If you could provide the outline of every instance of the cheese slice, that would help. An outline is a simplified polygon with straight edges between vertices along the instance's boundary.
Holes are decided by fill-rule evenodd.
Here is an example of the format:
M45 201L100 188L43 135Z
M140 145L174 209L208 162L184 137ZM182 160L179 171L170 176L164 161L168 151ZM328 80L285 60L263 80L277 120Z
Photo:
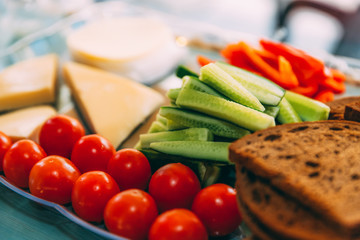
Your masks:
M51 103L55 101L55 90L57 66L57 58L55 54L51 54L16 63L0 72L0 111L9 110L38 104Z
M17 110L0 115L0 130L10 137L12 140L14 142L21 139L30 139L38 142L38 134L41 127L44 122L51 117L56 115L56 111L53 107L46 105L40 105L38 106L30 107Z
M130 135L132 131L150 115L154 111L163 104L164 98L160 93L144 85L108 72L73 62L64 63L64 74L76 102L88 126L92 132L99 134L108 139L116 148Z
M86 25L70 34L67 39L67 44L71 51L78 55L91 60L98 60L107 62L112 61L127 61L142 57L155 51L165 45L173 39L171 32L169 27L160 21L149 18L141 17L123 17L121 18L113 18L100 20Z

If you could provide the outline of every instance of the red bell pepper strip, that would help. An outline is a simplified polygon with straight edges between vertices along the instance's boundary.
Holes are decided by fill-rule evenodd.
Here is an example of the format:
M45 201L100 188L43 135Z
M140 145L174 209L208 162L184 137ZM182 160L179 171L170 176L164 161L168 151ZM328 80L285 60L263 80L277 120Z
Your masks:
M282 86L288 89L294 88L299 86L299 83L297 78L292 69L292 67L290 63L282 56L280 56L278 57L279 65L279 70L282 84L281 82L281 84Z
M325 103L326 102L328 102L334 100L334 92L328 89L324 89L326 90L323 90L318 93L317 94L314 98L314 99Z
M318 72L322 71L324 67L324 63L320 60L316 58L309 55L303 51L286 44L276 42L264 39L260 39L260 43L263 48L277 55L285 57L292 65L294 71L299 79L307 79Z
M321 87L322 85L322 87L330 90L335 93L339 94L345 92L346 88L345 89L345 84L343 82L339 82L334 79L334 78L333 78L330 77L322 79L319 83Z
M197 60L200 66L204 66L210 63L214 62L214 61L204 56L200 55L198 55L197 58Z
M344 74L338 70L337 69L329 68L330 71L335 81L336 80L338 82L343 82L347 79L346 78L345 74Z
M319 88L318 84L317 83L313 83L306 86L299 86L295 88L291 89L291 91L301 94L308 97L313 97L317 92Z

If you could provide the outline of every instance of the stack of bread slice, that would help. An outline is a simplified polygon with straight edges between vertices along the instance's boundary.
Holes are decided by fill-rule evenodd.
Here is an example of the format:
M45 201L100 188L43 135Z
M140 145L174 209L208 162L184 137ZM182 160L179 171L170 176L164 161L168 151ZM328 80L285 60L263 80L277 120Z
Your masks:
M236 184L239 206L242 212L245 222L257 239L349 239L360 239L360 123L343 120L329 120L327 121L307 122L282 125L253 133L244 137L233 143L230 147L230 160L236 163L237 180Z

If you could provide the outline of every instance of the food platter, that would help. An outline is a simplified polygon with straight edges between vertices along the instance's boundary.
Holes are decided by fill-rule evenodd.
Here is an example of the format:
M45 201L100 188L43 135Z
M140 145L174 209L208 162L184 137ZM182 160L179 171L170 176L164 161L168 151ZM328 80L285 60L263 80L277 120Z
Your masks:
M16 42L0 54L0 69L4 68L19 61L50 53L56 53L60 59L60 65L71 59L71 57L67 48L65 39L72 30L92 21L105 18L111 18L125 16L146 16L163 20L169 25L175 36L174 40L177 44L177 48L167 56L168 64L161 72L155 70L152 74L144 74L134 80L150 86L164 93L169 89L180 85L181 83L173 74L174 68L180 63L184 63L194 69L198 68L195 60L195 56L200 53L210 56L217 57L217 50L229 43L238 41L240 39L249 42L255 42L258 38L256 36L218 28L214 26L203 23L188 21L165 13L147 9L119 2L105 2L95 4L63 19L51 26L38 32L32 34ZM0 183L14 192L46 208L54 210L76 224L106 239L125 239L107 232L103 224L93 225L81 219L73 213L71 206L65 206L53 203L33 196L29 192L14 186L2 174L0 177ZM62 77L60 72L59 80L60 78L59 96L56 106L59 113L65 113L79 118L76 107L73 103L69 89L63 85ZM150 118L135 130L132 134L120 147L133 147L138 139L139 134L146 132L155 117L154 113ZM242 228L225 239L238 239L243 237ZM359 93L359 89L355 86L351 85L345 95L355 95ZM340 65L350 60L337 58L336 60L330 60L330 64ZM353 69L359 66L356 60L352 60L349 64ZM133 77L132 72L126 72L124 76Z

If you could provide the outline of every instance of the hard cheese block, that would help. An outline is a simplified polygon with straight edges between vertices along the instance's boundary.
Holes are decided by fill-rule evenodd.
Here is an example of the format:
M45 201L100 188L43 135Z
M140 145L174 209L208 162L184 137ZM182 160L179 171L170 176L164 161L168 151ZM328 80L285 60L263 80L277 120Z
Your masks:
M130 80L95 68L72 62L64 63L64 74L76 102L87 124L92 132L99 134L106 138L117 148L129 135L132 131L163 103L164 97L156 91L139 83Z
M51 117L56 115L56 111L53 107L46 105L33 106L35 107L24 108L0 115L0 130L7 135L14 141L22 139L31 139L37 142L38 134L39 130L44 122Z
M0 72L0 111L8 110L23 107L25 107L38 104L51 103L55 101L55 92L57 65L57 58L55 54L51 54L16 63Z

